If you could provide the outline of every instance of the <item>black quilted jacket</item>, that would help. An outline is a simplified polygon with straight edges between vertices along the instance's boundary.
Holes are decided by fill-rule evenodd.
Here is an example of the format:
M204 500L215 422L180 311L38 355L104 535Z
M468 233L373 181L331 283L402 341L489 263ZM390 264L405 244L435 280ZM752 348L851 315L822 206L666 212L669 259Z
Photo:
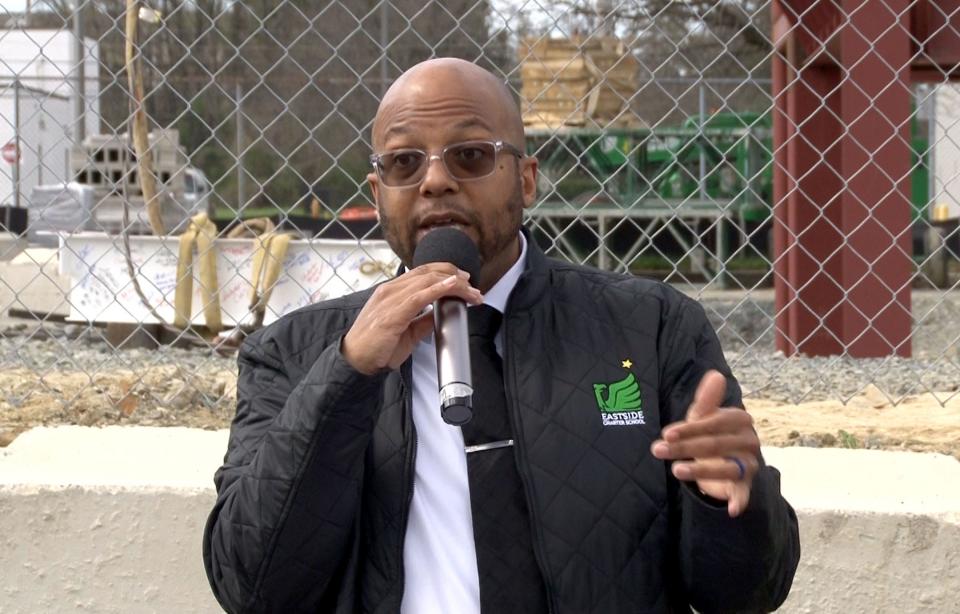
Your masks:
M516 441L516 458L531 512L535 548L553 613L711 612L773 611L787 596L800 554L796 514L779 493L779 472L767 466L755 478L750 505L741 518L729 519L725 508L680 485L648 449L664 425L683 418L701 374L712 366L728 376L728 405L741 405L740 390L725 363L716 337L699 305L664 284L601 272L548 259L529 241L527 268L510 298L504 323L504 374ZM239 353L238 407L224 464L214 477L219 497L206 525L203 554L208 578L221 605L230 612L399 612L404 582L403 547L417 442L411 418L409 368L369 377L356 372L342 359L338 344L371 292L367 291L304 308L251 335ZM630 372L639 384L642 406L639 412L600 411L609 385L623 380Z

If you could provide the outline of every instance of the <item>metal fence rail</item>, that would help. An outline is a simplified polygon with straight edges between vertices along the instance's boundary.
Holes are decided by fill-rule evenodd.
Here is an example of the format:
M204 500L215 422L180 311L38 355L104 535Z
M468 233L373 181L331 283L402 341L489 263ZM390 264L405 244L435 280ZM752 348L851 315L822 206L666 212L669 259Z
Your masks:
M929 391L942 403L956 394L960 340L957 221L960 216L960 54L960 2L923 0L807 1L526 0L229 2L225 0L4 3L0 12L0 203L5 204L0 262L0 428L50 421L222 424L232 415L234 367L230 350L240 333L309 303L387 278L397 262L380 241L366 182L372 118L388 83L417 61L452 55L474 61L502 77L516 93L528 128L527 152L540 158L539 200L525 221L547 254L616 271L663 278L702 300L749 395L787 401L853 397L872 384L894 402Z

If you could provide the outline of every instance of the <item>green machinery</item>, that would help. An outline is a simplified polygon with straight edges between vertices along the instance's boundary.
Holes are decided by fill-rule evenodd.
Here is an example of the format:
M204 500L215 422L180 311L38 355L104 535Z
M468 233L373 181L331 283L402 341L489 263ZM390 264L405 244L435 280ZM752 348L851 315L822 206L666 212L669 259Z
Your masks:
M716 233L716 273L728 255L725 226L734 223L759 244L767 245L767 229L755 230L771 217L773 192L772 132L769 114L743 113L712 114L701 130L699 117L690 117L679 126L644 129L622 129L597 130L570 128L557 131L528 131L527 150L540 160L540 202L529 214L570 255L581 259L594 254L593 247L575 243L567 230L575 217L592 228L600 267L627 270L632 259L652 243L653 236L665 229L686 254L695 252L701 244L703 222ZM913 221L926 218L929 199L928 146L927 135L914 118L911 143ZM603 243L608 230L623 227L626 217L641 231L630 249L613 249ZM710 267L700 266L701 272L710 276Z

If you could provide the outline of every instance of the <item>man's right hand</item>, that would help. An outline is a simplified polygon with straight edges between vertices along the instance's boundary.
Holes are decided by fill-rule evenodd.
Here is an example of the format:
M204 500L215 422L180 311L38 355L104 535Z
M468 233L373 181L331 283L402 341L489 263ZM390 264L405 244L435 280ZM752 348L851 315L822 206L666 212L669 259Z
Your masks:
M479 304L483 301L481 293L469 284L469 275L448 263L431 263L413 269L392 280L377 287L343 340L341 350L346 361L359 372L371 375L388 368L397 369L411 354L415 345L433 329L433 315L422 311L442 297L459 297L469 304Z

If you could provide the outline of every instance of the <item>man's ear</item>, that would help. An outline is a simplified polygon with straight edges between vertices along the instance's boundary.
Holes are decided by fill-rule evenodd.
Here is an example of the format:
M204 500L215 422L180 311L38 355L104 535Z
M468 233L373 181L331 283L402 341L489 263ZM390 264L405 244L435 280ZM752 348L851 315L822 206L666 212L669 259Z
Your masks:
M532 157L526 157L521 160L521 179L524 208L529 208L536 202L537 194L537 184L538 162L537 158Z

